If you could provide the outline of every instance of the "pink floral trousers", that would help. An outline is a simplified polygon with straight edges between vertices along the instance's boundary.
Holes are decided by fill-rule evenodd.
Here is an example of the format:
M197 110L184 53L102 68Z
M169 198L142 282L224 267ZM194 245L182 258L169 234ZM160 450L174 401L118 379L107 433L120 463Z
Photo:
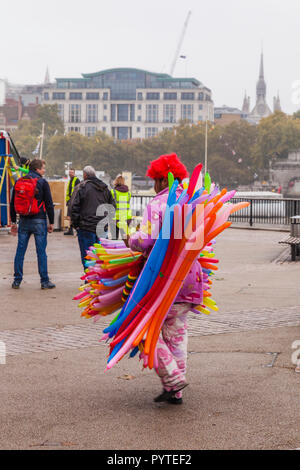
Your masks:
M188 303L177 303L173 305L168 314L163 325L161 334L158 340L156 349L157 363L156 372L160 378L164 389L168 391L175 390L182 384L186 382L185 376L186 372L187 354L187 345L188 341L187 332L187 315L192 305ZM176 398L182 398L182 392L180 391L175 394Z

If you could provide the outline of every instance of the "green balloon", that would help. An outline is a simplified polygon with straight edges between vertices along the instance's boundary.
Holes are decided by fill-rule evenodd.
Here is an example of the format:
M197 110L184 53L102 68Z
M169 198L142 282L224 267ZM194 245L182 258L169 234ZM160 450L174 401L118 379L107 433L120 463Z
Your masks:
M205 175L204 180L204 184L205 190L209 193L210 193L211 183L211 178L208 172L206 172Z
M169 171L168 176L168 181L169 191L170 191L172 186L174 182L174 176L171 171L170 173Z

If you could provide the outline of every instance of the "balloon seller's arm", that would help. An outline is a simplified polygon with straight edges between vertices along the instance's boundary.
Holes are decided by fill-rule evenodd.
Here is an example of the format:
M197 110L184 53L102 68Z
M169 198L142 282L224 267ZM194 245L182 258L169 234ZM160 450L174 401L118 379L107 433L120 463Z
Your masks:
M157 201L150 202L145 209L142 222L139 230L138 230L129 237L128 243L130 248L135 251L139 251L148 254L151 250L158 236L160 228L161 222L161 209L160 205Z

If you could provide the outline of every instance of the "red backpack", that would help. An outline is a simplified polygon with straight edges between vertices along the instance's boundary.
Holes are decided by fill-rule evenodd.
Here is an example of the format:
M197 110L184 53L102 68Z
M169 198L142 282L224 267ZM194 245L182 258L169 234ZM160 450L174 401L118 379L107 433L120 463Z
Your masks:
M35 215L39 213L40 207L36 198L37 191L36 186L39 178L24 177L17 180L14 187L15 192L14 205L16 213L23 216Z

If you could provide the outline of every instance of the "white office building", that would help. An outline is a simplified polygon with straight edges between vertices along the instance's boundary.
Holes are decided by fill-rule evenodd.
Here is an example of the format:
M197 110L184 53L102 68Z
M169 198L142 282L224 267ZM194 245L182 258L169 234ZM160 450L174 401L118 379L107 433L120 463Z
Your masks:
M102 131L115 138L122 140L153 137L165 129L170 129L184 119L195 124L201 121L214 120L214 108L211 90L194 78L174 78L167 74L160 74L132 68L118 68L87 74L82 74L82 78L57 78L55 85L45 85L43 93L43 104L57 104L62 119L67 132L74 131L87 136L93 136L98 131Z

